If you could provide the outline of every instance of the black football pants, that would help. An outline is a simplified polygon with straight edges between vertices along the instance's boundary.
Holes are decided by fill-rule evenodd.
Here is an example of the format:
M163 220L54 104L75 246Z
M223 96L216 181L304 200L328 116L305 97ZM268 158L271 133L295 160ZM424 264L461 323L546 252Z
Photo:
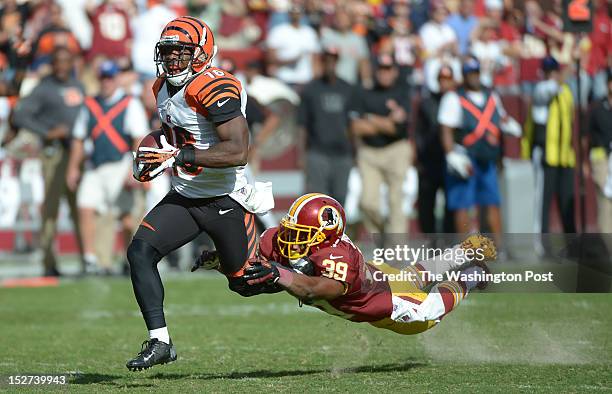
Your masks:
M164 288L156 265L163 256L195 239L201 232L206 232L213 241L220 256L221 271L228 276L240 271L248 258L254 256L257 240L254 215L246 211L243 207L228 196L210 198L194 199L187 198L172 190L146 215L127 250L127 255L130 266L131 278L134 292L149 331L166 326L163 308Z

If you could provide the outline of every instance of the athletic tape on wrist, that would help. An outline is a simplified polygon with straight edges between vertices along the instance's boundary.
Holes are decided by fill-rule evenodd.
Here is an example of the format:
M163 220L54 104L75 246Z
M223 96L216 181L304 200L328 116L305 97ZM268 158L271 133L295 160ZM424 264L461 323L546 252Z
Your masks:
M175 159L176 163L181 166L188 165L193 165L195 161L195 150L192 146L191 148L187 147L180 150Z

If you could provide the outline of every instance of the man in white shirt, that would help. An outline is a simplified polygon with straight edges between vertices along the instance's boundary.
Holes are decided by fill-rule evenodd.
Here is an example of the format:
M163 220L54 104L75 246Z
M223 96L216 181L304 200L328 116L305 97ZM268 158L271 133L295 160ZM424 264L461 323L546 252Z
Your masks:
M496 37L495 24L491 21L483 21L479 27L477 37L470 45L470 54L477 58L481 66L481 81L482 85L488 88L493 88L495 74L509 64L509 60L504 53L504 43Z
M486 217L491 231L499 237L501 233L500 197L497 178L497 161L501 155L501 122L507 115L498 96L487 89L483 89L480 82L480 66L476 58L470 58L463 65L464 86L456 91L446 92L441 101L437 118L442 131L442 141L448 169L446 180L447 207L455 213L455 226L457 232L469 232L473 230L469 217L469 211L476 206L486 208L487 213Z
M432 15L432 19L423 25L419 32L425 51L426 58L439 57L446 53L450 53L454 55L458 54L458 42L456 34L452 28L446 22L448 12L443 4L437 4L433 6Z
M457 56L458 52L458 41L457 36L453 29L446 22L448 13L446 7L441 3L432 5L432 18L420 28L419 34L425 53L425 60L423 68L427 86L434 89L434 91L438 91L438 82L437 78L441 65L446 64L450 65L453 69L454 75L458 77L461 75L461 64ZM457 82L461 82L461 78L457 78Z
M320 51L320 45L315 30L309 26L301 24L300 21L302 14L302 10L300 6L294 5L290 10L290 23L282 24L271 29L268 36L266 43L268 51L267 55L269 64L272 67L271 74L282 81L293 86L297 85L300 86L309 82L314 76L318 61L318 54Z
M73 137L66 182L71 191L78 190L77 196L86 270L93 272L101 261L95 253L96 233L96 214L107 214L115 208L126 180L129 176L132 162L131 149L136 150L141 139L148 131L147 117L143 106L138 98L129 96L119 87L117 76L119 69L117 65L111 61L106 61L101 64L99 71L101 90L97 97L87 97L84 106L78 116L72 131ZM87 155L89 159L85 171L81 175L81 166L86 154L85 141L91 143L91 149ZM105 261L103 269L110 273L110 261ZM129 209L125 209L124 215L129 215Z

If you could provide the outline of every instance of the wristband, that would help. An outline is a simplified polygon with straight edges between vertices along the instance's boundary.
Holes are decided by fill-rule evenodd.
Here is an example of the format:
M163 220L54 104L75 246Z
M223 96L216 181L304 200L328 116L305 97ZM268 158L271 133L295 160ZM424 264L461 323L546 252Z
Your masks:
M182 148L175 157L175 161L177 165L182 166L189 166L194 165L195 161L195 149L190 144L189 146Z
M281 268L278 269L279 273L279 278L277 282L280 285L284 287L288 287L292 284L293 280L293 275L295 274L289 270Z

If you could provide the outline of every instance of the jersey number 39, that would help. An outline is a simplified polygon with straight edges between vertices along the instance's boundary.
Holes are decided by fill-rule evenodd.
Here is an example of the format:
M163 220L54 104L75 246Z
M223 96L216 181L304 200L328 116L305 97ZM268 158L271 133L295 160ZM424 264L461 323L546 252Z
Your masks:
M345 281L348 273L348 264L344 262L331 260L332 259L324 259L322 265L326 268L322 275L329 278L341 281Z

